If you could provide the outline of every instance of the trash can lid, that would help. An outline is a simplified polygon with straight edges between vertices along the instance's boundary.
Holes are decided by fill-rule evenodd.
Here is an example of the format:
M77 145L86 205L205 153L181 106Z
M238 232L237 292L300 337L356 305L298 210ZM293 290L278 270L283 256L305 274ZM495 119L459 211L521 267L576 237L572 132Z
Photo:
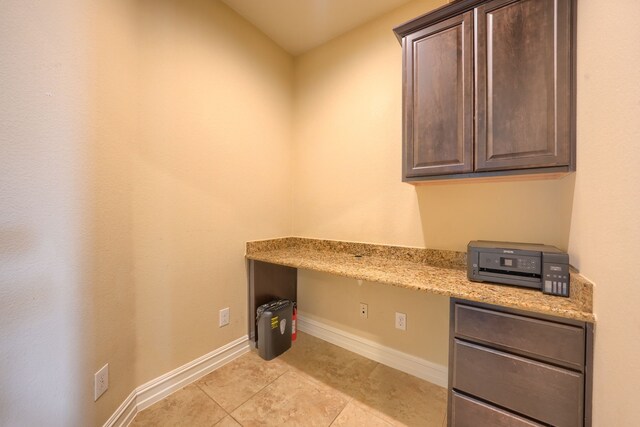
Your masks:
M288 306L291 304L291 300L275 300L268 303L262 305L257 308L256 323L265 311L276 311Z

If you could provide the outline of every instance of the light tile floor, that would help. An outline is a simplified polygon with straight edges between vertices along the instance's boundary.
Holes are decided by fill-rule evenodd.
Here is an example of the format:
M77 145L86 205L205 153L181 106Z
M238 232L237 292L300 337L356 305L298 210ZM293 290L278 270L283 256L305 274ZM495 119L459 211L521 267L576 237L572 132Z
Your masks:
M230 426L403 426L440 427L446 425L446 389L378 363L306 334L299 333L297 340L288 352L269 362L262 360L255 351L248 353L188 386L176 392L137 415L131 425L135 427L144 426Z

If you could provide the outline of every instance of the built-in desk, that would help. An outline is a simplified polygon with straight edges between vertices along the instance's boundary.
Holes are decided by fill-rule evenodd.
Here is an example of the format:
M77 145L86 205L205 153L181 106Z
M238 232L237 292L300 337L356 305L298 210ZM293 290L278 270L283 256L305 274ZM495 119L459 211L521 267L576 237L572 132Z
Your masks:
M246 248L246 259L279 266L286 266L292 269L279 269L261 265L257 269L268 270L269 277L251 285L254 296L265 296L269 289L276 291L279 287L284 287L284 292L273 295L295 299L292 288L295 278L295 269L299 268L329 273L361 280L382 283L405 288L473 301L513 308L570 319L594 322L592 307L592 284L575 271L571 271L570 298L547 295L536 290L468 281L466 274L466 253L459 252L313 239L290 237L278 239L248 242ZM279 280L285 280L283 284L272 283L276 274ZM255 275L256 263L250 262L250 280L252 267ZM266 287L256 290L255 285Z
M472 282L466 277L466 254L460 252L291 237L246 243L246 256L249 261L249 336L256 341L255 316L257 307L275 298L297 299L297 269L301 268L451 297L449 384L449 425L466 425L473 420L483 420L484 425L590 425L593 323L595 319L592 310L592 285L575 270L571 271L570 298L546 295L538 290ZM532 390L540 399L528 394Z

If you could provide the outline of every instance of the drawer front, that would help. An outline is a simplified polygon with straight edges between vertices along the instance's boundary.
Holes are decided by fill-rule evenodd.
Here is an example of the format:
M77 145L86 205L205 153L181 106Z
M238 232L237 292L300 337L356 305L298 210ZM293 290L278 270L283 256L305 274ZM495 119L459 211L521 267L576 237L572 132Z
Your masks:
M501 409L492 406L486 403L478 401L469 397L453 392L451 397L453 412L451 423L451 427L474 427L481 426L504 427L542 427L542 425L526 419Z
M484 309L457 304L455 304L455 335L464 338L502 347L520 354L538 357L582 372L585 359L585 333L583 328Z
M583 426L583 392L584 382L582 374L549 365L499 351L455 339L454 343L452 387L518 413L555 426Z

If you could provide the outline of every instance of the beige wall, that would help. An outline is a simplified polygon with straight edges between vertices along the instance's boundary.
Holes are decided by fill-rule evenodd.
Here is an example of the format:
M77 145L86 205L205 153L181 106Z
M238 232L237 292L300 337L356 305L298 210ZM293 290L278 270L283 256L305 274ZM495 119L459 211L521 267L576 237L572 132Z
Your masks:
M245 240L291 234L291 140L293 59L223 4L204 0L108 0L90 3L68 0L49 6L47 2L3 2L0 23L4 35L0 40L0 125L1 155L0 264L0 425L102 425L135 387L246 334L246 281L243 255ZM94 404L93 400L93 373L106 363L110 365L110 389ZM218 309L230 307L231 325L218 329Z
M640 326L634 257L640 250L638 151L640 106L639 3L623 0L614 8L593 0L580 0L578 68L578 174L559 181L488 184L450 184L417 188L400 182L401 98L401 53L391 27L437 6L439 1L417 0L293 60L219 2L200 0L108 0L92 3L64 0L55 3L2 1L0 49L0 324L0 365L0 373L0 425L101 425L135 387L246 333L246 279L242 254L244 241L293 234L303 236L462 250L469 239L482 238L546 242L569 249L573 263L596 283L595 425L632 425L640 416L634 397L640 395L639 348L633 339ZM303 314L437 363L446 364L447 299L301 270L300 303ZM110 390L95 404L92 397L93 373L107 361L110 365ZM408 312L408 332L393 330L393 310ZM217 329L218 309L231 307L231 326ZM367 322L356 316L359 301L370 303Z
M0 142L0 385L0 424L9 426L36 425L77 425L92 420L93 408L87 404L96 344L92 331L96 317L90 281L92 271L91 205L88 193L88 148L85 143L88 136L88 71L85 21L82 16L88 11L77 1L66 0L58 2L21 1L2 1L0 17ZM113 333L103 337L105 341L112 341ZM128 315L117 322L126 325ZM126 331L121 338L127 342Z
M636 426L640 417L640 407L637 402L640 392L640 345L636 338L640 330L640 274L637 267L637 255L640 251L640 77L640 2L629 0L618 1L615 8L605 1L580 1L578 20L578 113L577 117L578 139L578 161L569 248L572 261L584 274L595 282L594 307L597 318L595 341L594 394L594 426Z
M89 205L86 213L90 243L86 253L86 263L90 273L82 283L85 295L84 304L88 304L92 313L91 321L85 323L92 337L93 345L77 352L89 358L91 364L76 372L71 381L82 381L87 388L77 407L87 409L93 424L103 423L137 385L135 370L136 352L135 330L136 318L135 308L136 294L133 252L135 245L131 237L133 226L131 213L133 168L127 154L128 148L139 137L138 114L137 8L135 2L118 0L94 2L85 13L91 24L86 37L89 77L86 109L90 116L87 125L88 138L81 142L86 151L81 161L87 163L86 178ZM93 402L93 373L109 362L109 389L97 402Z
M401 49L391 30L396 25L436 7L443 2L422 0L413 2L297 58L296 69L294 179L294 234L301 236L392 244L464 251L469 240L484 239L548 243L566 249L568 245L574 178L568 177L558 181L446 184L417 187L401 182ZM421 304L415 304L416 294L392 288L383 291L367 283L356 292L349 292L348 281L330 276L300 272L300 312L343 328L442 365L447 365L448 317L431 315L448 312L448 299L420 294ZM393 329L393 311L407 312L409 329L406 333ZM364 323L357 316L359 301L375 305L382 303L384 307L370 307L370 318ZM378 299L378 292L383 292L384 298Z
M142 2L139 11L140 53L140 132L138 140L128 145L123 157L129 159L133 171L131 215L136 297L137 380L140 384L246 334L247 302L244 243L249 240L290 234L291 164L292 59L272 42L221 3L208 1L148 1ZM218 309L231 307L231 325L218 330Z
M373 282L363 282L359 284L357 280L304 270L298 270L298 302L300 306L300 313L304 318L319 321L330 326L406 353L415 355L442 366L447 366L449 298ZM395 330L395 311L407 314L407 329L403 332ZM359 314L359 302L365 302L368 306L368 319L362 319Z

